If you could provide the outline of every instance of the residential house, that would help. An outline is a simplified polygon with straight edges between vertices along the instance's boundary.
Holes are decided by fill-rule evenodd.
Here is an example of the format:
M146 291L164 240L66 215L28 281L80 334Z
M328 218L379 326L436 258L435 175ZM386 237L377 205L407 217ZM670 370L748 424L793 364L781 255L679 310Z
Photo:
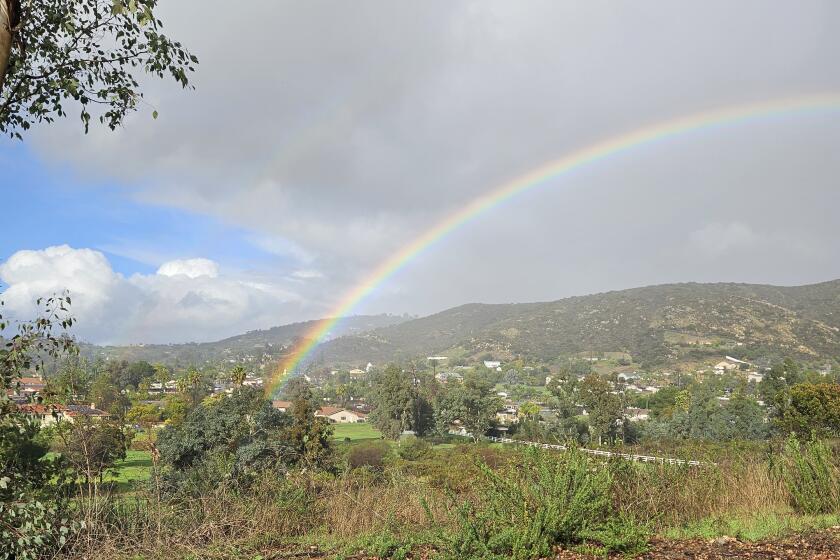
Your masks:
M354 423L365 422L367 418L367 414L358 411L328 406L319 409L315 414L316 417L323 417L334 423Z
M19 395L24 395L29 397L38 395L45 389L46 385L44 381L41 377L21 377L18 381L19 387L17 391Z
M258 377L249 377L244 380L243 385L248 387L257 388L262 387L264 382L262 378Z
M102 410L96 408L95 403L91 403L90 405L66 405L66 419L72 421L77 418L86 417L95 420L101 420L110 417L110 414Z
M513 406L507 406L497 411L495 417L498 422L503 425L509 425L513 424L518 423L519 420L517 408Z
M66 410L64 406L57 404L53 405L35 404L22 404L17 407L18 411L39 424L44 427L53 425L65 418Z
M764 375L760 373L752 371L748 371L750 372L747 372L747 380L748 382L752 382L759 383L763 381Z
M648 420L651 412L647 409L631 407L628 407L625 412L625 415L628 421L635 422L644 420Z
M725 355L725 360L737 366L744 365L751 365L749 362L743 361L727 355L726 357Z
M272 407L282 412L286 412L290 409L292 405L292 401L278 400L272 400Z
M723 374L725 371L729 371L737 368L738 366L734 363L727 361L722 361L714 366L715 373L719 374Z
M66 421L72 423L78 418L85 417L97 420L108 418L109 414L96 408L94 404L88 405L70 405L52 404L48 405L40 404L24 404L18 406L18 411L27 416L33 419L43 426L49 426L61 421Z

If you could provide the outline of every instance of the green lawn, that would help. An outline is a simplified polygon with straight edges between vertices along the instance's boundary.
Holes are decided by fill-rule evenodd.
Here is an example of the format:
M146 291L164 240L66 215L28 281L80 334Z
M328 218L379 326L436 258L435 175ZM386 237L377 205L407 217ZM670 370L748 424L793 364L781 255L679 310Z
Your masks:
M105 482L115 482L117 489L124 492L134 489L137 485L145 483L150 478L152 465L151 455L148 451L128 450L126 454L126 458L115 465L114 472L105 477Z
M362 423L344 424L333 424L333 440L343 440L348 437L352 441L375 439L381 439L381 433L377 429L367 422Z

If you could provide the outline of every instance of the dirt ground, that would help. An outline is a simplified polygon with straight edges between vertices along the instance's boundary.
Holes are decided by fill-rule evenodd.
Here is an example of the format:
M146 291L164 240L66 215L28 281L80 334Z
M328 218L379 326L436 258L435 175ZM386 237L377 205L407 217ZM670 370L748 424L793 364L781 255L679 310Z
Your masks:
M840 559L840 527L835 527L830 529L772 540L756 542L742 542L730 537L723 537L713 540L697 539L680 541L657 539L652 541L648 552L638 557L641 560L716 560L720 559L791 560L817 560ZM556 558L560 560L584 560L587 556L569 551L560 551Z
M668 540L657 538L652 539L648 552L638 556L636 560L733 560L737 559L758 560L840 560L840 526L829 529L775 539L756 542L743 542L731 537L723 537L715 539ZM314 547L309 551L290 551L270 553L263 556L264 560L311 559L325 559L333 556L325 556ZM602 556L587 555L573 550L558 550L551 560L603 560ZM412 552L411 558L422 560L435 556L431 549ZM351 558L355 560L376 560L376 558L362 554ZM621 555L611 555L610 560L627 560L628 557Z

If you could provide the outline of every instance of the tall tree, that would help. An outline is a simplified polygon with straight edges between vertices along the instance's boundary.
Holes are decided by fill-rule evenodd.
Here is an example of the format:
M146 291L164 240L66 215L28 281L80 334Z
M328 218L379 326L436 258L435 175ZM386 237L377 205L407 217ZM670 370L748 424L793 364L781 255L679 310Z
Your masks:
M581 400L589 415L589 421L593 436L600 444L605 437L610 440L614 440L618 433L623 417L623 409L621 397L614 393L608 381L595 374L590 374L584 378L580 385L580 392Z
M412 426L415 392L412 386L411 377L395 364L391 364L383 371L376 374L372 380L372 395L373 409L369 420L389 439L398 439L403 432Z
M189 87L188 73L193 71L198 60L179 43L161 33L162 23L156 16L158 0L0 0L0 132L18 138L36 122L50 122L69 113L68 101L74 101L80 108L80 117L86 132L93 116L113 130L122 123L127 113L136 109L143 96L140 90L138 70L162 78L168 75L183 87Z
M79 417L73 422L60 422L57 434L60 442L59 450L76 473L83 478L89 496L94 496L95 482L119 460L125 458L128 444L128 436L118 423L107 421L95 421L87 417Z
M314 405L310 388L306 386L300 388L289 412L293 419L287 431L290 444L295 454L297 465L313 468L328 468L332 463L332 447L331 443L332 429L325 418L315 416L316 409Z
M774 402L779 394L789 387L801 381L802 373L802 369L800 365L794 361L788 358L782 362L774 364L771 368L765 375L762 382L759 386L759 393L766 402L770 403Z
M466 374L463 385L455 386L437 399L435 414L439 432L445 433L453 422L457 420L475 441L484 436L493 424L497 410L501 407L502 402L493 392L494 382L484 372L472 371Z

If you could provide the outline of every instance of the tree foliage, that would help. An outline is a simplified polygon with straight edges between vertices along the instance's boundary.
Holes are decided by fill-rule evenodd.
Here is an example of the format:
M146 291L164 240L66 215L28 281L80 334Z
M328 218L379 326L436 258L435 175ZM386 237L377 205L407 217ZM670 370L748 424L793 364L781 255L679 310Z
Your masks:
M813 433L821 437L840 437L840 384L832 383L822 383L818 384L804 383L794 386L778 394L776 398L776 412L775 424L780 431L787 434L793 433L801 437L808 437Z
M315 418L308 399L304 396L295 401L291 411L284 413L272 408L270 403L258 389L243 387L233 393L204 401L188 412L183 422L169 426L158 434L157 445L163 464L168 467L164 481L169 489L188 488L195 491L210 488L229 480L247 481L251 475L259 471L271 470L281 473L293 468L311 468L318 469L331 467L331 432L323 419Z
M302 466L312 468L325 468L331 466L332 460L332 448L331 443L332 429L325 418L315 416L316 409L314 405L311 391L308 386L300 389L289 411L292 418L291 423L287 430L287 436L294 455L294 462Z
M438 398L435 414L439 432L445 433L454 421L459 421L465 430L477 441L480 437L484 436L493 425L497 410L501 408L502 402L493 392L494 385L493 380L477 371L471 371L465 376L463 384L455 386Z
M412 426L415 404L416 393L412 385L412 378L398 366L391 364L381 372L376 374L372 380L372 395L373 409L370 416L370 420L387 438L395 440L399 438L401 434Z
M107 421L97 421L84 416L76 418L73 422L61 422L56 431L59 444L58 449L69 466L89 485L99 478L118 461L125 458L129 440L129 435L118 423Z
M584 378L580 385L580 398L589 415L589 421L593 439L600 441L604 438L612 441L616 438L623 419L623 409L621 397L613 392L611 387L607 381L598 375L590 374Z
M75 346L69 338L54 334L54 327L68 327L73 323L67 308L71 298L64 296L37 301L44 311L36 320L18 322L16 335L4 340L0 352L0 460L0 557L26 559L53 554L63 546L76 526L71 519L68 501L64 493L68 483L63 462L60 458L48 455L48 445L41 439L39 425L15 411L15 407L6 396L6 389L14 387L21 374L31 369L41 369L45 357L57 357L66 351L75 351ZM10 324L0 316L0 333Z
M138 73L143 72L162 78L168 76L185 88L190 87L188 76L198 61L185 47L162 33L162 23L157 17L158 0L3 0L4 4L17 8L9 22L0 21L0 50L0 63L8 59L7 65L0 65L0 132L18 138L35 123L51 122L72 112L71 105L78 107L81 121L87 133L92 116L111 129L120 126L128 113L136 109L143 96Z

